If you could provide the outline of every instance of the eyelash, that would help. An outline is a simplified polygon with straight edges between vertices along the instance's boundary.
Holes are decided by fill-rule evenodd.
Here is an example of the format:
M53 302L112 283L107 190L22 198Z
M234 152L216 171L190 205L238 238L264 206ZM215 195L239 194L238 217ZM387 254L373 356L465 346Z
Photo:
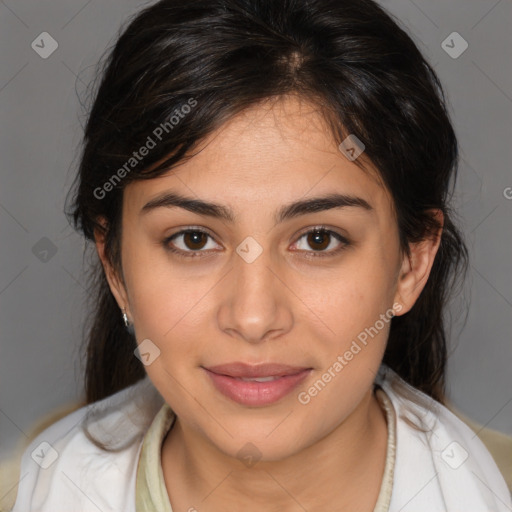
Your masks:
M298 241L306 235L317 232L333 235L342 245L337 249L329 251L297 251L300 252L305 252L309 254L306 258L328 257L332 257L337 255L351 245L349 241L343 236L337 232L320 225L321 226L316 226L301 234L297 240ZM184 251L171 246L170 242L178 236L188 233L202 233L213 239L211 234L201 229L191 227L178 232L163 240L163 245L166 250L177 255L178 257L187 258L204 257L199 254L202 252L208 252L203 250L189 251Z

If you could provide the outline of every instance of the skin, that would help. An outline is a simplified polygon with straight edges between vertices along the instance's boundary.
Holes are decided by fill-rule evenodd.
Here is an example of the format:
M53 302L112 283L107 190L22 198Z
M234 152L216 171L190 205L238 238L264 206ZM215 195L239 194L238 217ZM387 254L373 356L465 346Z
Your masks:
M122 223L123 276L117 276L105 256L102 237L95 240L113 295L134 323L138 343L148 337L162 352L146 369L154 385L179 417L162 446L162 466L166 486L174 511L276 510L283 511L349 510L372 511L380 489L386 454L387 428L385 416L373 393L373 381L384 354L390 322L305 406L297 401L298 392L306 390L348 349L355 338L394 306L396 316L409 312L426 283L439 245L439 236L411 246L411 258L401 255L392 199L368 161L365 172L342 155L320 115L308 101L289 96L248 109L231 120L203 141L194 157L160 178L130 183L124 191ZM247 407L231 401L216 390L200 367L236 361L252 363L275 362L314 368L304 384L276 403L261 407ZM278 208L293 201L336 192L362 196L374 210L350 207L310 213L276 224L272 216ZM234 224L178 208L159 208L141 215L141 208L150 200L168 190L230 207L236 216ZM183 235L168 243L184 251L202 251L203 257L180 258L164 248L164 239L190 226L207 230L212 236L189 241ZM331 235L323 245L303 232L322 224L346 237L350 243L334 256L307 258L313 253L331 254L344 244ZM235 250L248 235L262 247L262 253L249 264ZM256 464L248 468L237 454L250 441L262 455ZM442 212L433 211L442 220Z

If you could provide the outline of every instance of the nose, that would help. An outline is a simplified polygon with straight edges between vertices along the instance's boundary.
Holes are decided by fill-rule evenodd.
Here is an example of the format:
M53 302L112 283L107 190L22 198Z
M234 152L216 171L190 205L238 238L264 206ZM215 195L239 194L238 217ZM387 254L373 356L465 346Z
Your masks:
M233 267L223 284L220 303L217 316L220 329L230 335L250 343L261 343L277 337L289 331L293 324L292 301L290 289L286 286L284 273L271 259L270 250L263 250L255 259L243 257L237 253L233 253Z

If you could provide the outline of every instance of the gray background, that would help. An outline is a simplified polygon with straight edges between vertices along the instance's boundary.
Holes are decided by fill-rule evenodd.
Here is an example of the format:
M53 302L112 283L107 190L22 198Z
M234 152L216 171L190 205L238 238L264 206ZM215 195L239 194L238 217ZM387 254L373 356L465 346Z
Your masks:
M144 4L135 0L31 0L0 0L0 110L1 116L0 157L0 305L0 458L13 455L16 444L23 440L41 417L61 406L82 399L82 363L79 358L84 307L83 241L68 225L63 213L64 200L74 175L84 116L78 99L93 76L94 66L106 47L114 42L120 24ZM480 424L512 435L512 268L512 188L511 158L512 78L510 57L512 6L511 0L382 0L382 4L397 16L438 72L449 99L451 113L460 142L462 157L455 207L459 212L471 254L471 267L465 290L471 302L467 325L462 329L464 297L457 298L452 307L453 324L448 379L449 398L462 412ZM49 32L60 46L48 59L42 59L30 45L43 32ZM470 46L457 58L450 57L440 45L453 31L460 33Z

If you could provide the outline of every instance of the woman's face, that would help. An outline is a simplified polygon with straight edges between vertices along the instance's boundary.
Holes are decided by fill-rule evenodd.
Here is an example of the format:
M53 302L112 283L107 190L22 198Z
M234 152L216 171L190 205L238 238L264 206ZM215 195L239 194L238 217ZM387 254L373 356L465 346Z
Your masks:
M142 342L146 371L159 392L177 414L182 426L234 458L254 444L263 460L278 460L308 447L331 432L366 403L386 345L393 307L397 315L408 311L422 287L404 302L398 273L404 268L399 252L398 232L390 197L379 182L343 155L312 106L289 96L272 105L253 107L224 125L202 144L200 153L160 178L132 183L125 188L122 223L122 258L124 282L108 277L120 308L125 307L135 326L137 342ZM233 376L216 377L206 368L240 362L250 366L272 363L294 367L267 371L241 369L246 376L297 374L267 382L244 381L235 378L237 367L218 370ZM334 194L356 197L368 206L336 206L336 201L306 208L299 205ZM187 197L190 208L173 206L165 194ZM327 233L308 233L322 225ZM224 219L218 212L229 213ZM201 206L203 202L217 207Z

